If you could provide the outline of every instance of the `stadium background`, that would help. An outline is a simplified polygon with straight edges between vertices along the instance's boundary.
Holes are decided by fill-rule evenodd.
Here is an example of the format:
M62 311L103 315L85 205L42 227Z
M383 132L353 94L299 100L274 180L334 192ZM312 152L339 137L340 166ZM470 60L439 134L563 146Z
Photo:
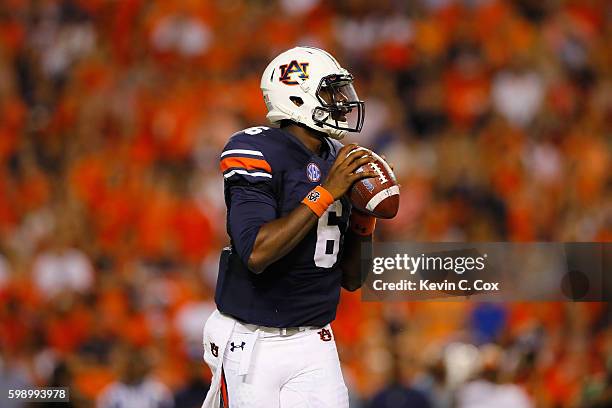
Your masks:
M0 3L0 384L70 385L74 406L91 406L105 385L120 379L132 358L151 362L151 373L181 399L200 394L198 379L210 376L201 359L201 328L210 311L219 249L226 244L222 182L217 157L227 138L238 129L263 123L265 110L258 87L260 74L272 56L299 43L329 49L356 76L356 87L367 108L364 132L351 138L388 156L402 184L401 208L396 220L378 223L378 241L612 241L612 4L603 0L486 0L356 1L283 0L279 1L5 0ZM344 293L334 329L354 408L359 407L394 381L426 391L436 407L445 407L480 361L486 375L495 371L501 382L518 384L541 407L587 407L612 395L612 348L611 311L607 304L586 303L478 304L473 302L384 304L361 303L359 294Z

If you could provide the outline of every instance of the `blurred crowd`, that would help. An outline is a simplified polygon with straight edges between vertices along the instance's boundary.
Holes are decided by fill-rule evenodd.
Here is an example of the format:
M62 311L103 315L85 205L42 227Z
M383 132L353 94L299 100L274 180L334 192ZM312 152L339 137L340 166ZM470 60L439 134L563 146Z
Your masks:
M217 156L230 135L243 128L264 123L265 109L258 86L261 73L271 57L299 43L328 49L355 75L358 94L367 103L364 131L349 138L382 153L394 164L402 189L400 213L394 220L378 223L377 240L395 241L612 241L612 4L605 0L376 0L275 0L3 0L0 4L0 387L70 385L72 406L111 406L116 395L154 396L157 406L199 407L210 376L201 359L201 330L211 311L219 249L226 244L222 182ZM383 304L361 302L358 294L343 293L335 333L353 407L612 407L612 311L607 303L482 304L466 302Z

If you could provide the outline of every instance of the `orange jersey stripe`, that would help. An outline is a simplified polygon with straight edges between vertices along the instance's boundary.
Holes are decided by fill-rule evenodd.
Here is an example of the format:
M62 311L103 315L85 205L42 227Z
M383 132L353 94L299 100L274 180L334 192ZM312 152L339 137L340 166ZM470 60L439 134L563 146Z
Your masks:
M243 168L248 170L252 170L259 169L264 170L270 173L272 172L271 168L267 161L261 159L257 159L242 157L227 157L229 158L222 159L220 163L222 171L232 168L236 167Z

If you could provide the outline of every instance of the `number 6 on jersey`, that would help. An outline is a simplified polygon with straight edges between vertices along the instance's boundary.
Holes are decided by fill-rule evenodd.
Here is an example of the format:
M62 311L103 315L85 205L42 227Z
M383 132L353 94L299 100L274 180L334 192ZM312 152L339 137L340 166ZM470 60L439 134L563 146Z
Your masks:
M329 216L330 212L334 213L336 217L341 217L343 209L341 201L337 200L331 205L323 215L319 218L317 226L317 239L314 256L314 262L317 267L330 268L336 263L340 246L340 240L342 235L338 225L329 225ZM332 246L331 253L328 253L328 249L330 245Z

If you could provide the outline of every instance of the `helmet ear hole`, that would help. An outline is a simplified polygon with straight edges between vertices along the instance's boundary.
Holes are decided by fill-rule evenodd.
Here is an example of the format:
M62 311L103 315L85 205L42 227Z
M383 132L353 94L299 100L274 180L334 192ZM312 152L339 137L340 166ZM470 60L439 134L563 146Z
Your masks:
M290 96L289 99L298 107L302 106L304 103L303 99L301 97L297 96Z

